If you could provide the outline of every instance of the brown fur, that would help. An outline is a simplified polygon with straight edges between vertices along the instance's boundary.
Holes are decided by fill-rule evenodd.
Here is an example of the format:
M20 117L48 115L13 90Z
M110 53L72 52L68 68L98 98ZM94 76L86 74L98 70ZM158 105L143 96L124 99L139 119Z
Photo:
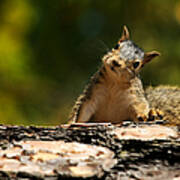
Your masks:
M113 51L104 56L103 61L103 65L95 75L91 78L91 82L89 84L85 89L82 95L78 99L70 116L70 122L106 122L119 123L124 120L131 119L138 122L138 118L142 116L142 119L145 120L148 118L150 110L149 105L145 98L143 89L141 81L136 74L136 72L131 70L132 67L127 67L127 64L129 65L129 61L126 65L124 60L119 59L116 57L116 53L117 52Z
M154 88L152 87L150 87L146 89L145 94L149 103L152 107L160 109L164 114L163 119L167 121L170 125L180 125L180 89L179 87L163 86L159 86Z
M92 78L90 82L77 100L69 117L69 123L82 122L105 122L120 123L124 120L143 121L155 119L159 119L163 114L161 110L164 110L164 119L180 124L180 88L174 88L161 86L156 88L148 88L145 93L142 84L138 74L145 64L150 62L155 57L159 55L159 53L155 51L145 53L130 41L129 40L129 34L127 28L124 28L122 36L116 47L106 54L102 59L102 65Z

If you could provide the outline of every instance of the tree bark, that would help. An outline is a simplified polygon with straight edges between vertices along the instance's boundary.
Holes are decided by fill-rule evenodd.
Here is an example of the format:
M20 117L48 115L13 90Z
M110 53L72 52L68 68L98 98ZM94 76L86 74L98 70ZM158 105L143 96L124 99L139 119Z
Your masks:
M140 124L126 123L119 125L113 125L109 123L102 124L94 123L88 123L82 124L63 125L55 127L39 127L31 126L27 127L21 126L10 126L0 125L0 179L54 179L125 179L130 179L134 180L141 179L168 179L180 179L180 133L178 127L166 127L162 125L144 123Z

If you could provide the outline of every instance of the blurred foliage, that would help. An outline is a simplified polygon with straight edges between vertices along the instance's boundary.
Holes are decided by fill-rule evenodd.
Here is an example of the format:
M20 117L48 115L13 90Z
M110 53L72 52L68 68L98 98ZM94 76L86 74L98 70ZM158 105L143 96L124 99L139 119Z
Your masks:
M115 0L109 1L97 0L60 0L48 1L40 0L36 1L26 0L1 0L0 3L0 119L0 123L13 124L22 124L29 125L33 124L42 125L53 125L66 122L68 114L76 98L81 91L91 75L95 72L101 62L101 58L106 51L115 45L121 34L122 26L126 25L129 27L132 39L141 47L147 51L153 50L157 50L161 52L161 57L156 59L143 69L142 76L145 85L154 85L163 84L180 85L180 73L179 69L180 65L180 2L177 0L172 1L142 0L135 1L125 0Z

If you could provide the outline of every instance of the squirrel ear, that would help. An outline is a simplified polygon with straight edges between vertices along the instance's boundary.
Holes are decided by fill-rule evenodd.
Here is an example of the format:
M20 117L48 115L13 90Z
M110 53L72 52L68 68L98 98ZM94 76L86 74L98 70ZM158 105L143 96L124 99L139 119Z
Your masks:
M152 60L154 58L161 55L160 54L160 53L156 51L150 51L152 52L148 52L144 54L144 57L143 64L145 64Z
M123 30L122 35L120 39L120 43L121 42L125 40L128 40L129 38L129 32L127 27L125 26L123 26Z

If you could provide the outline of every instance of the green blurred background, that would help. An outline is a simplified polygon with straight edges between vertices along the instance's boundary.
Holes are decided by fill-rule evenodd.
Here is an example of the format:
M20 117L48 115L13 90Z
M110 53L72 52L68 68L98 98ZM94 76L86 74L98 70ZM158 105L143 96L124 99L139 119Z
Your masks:
M113 0L109 1L99 0L51 0L53 1L39 0L35 1L29 0L1 0L0 3L0 123L10 124L41 125L55 125L61 123L65 123L68 115L74 102L91 75L96 71L101 61L100 59L107 50L115 45L121 34L123 25L127 25L130 30L131 37L138 45L147 51L153 50L157 50L161 52L161 57L156 59L143 69L142 78L145 85L154 85L163 84L180 85L180 73L179 69L180 65L180 1L176 0L168 0L164 1L156 0L139 0L135 1L129 0Z

